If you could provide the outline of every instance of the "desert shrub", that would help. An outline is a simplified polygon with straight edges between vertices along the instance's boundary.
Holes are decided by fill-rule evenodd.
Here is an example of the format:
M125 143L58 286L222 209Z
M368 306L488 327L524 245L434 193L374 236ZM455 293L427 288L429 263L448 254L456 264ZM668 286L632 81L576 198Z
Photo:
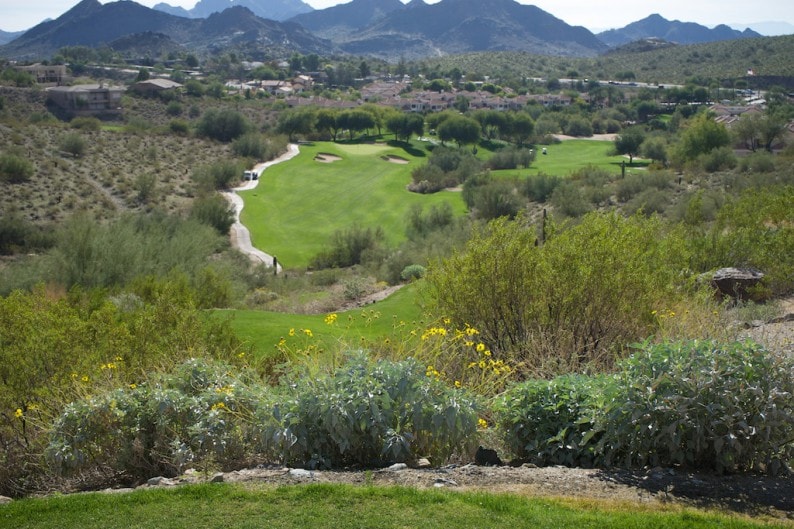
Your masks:
M523 184L520 188L522 194L531 200L542 203L546 202L552 194L557 186L564 180L560 177L547 175L542 172L536 176L529 176L524 180Z
M170 116L178 116L182 114L184 109L183 110L183 106L180 102L173 100L175 101L170 101L166 107L166 113Z
M747 173L768 173L775 170L775 165L773 156L771 154L764 152L758 152L740 159L738 164L740 172Z
M496 152L485 164L490 170L511 169L515 169L519 167L528 168L534 160L534 151L530 149L525 149L514 147L509 147Z
M204 224L212 227L222 235L227 235L236 218L236 210L224 197L216 193L212 193L198 198L193 202L190 212L190 217L195 219Z
M169 122L169 130L174 134L183 136L188 134L190 129L187 121L180 119L174 119Z
M628 201L636 195L648 188L648 183L646 179L647 175L640 173L633 173L618 181L616 194L619 201L624 202Z
M29 181L34 172L34 166L30 161L20 156L13 154L2 154L0 157L0 181L15 184Z
M229 142L239 137L249 130L250 126L246 119L239 112L226 109L209 109L202 115L197 124L197 135L209 138L224 142Z
M472 154L466 150L455 149L439 146L434 149L427 163L423 166L417 168L412 171L412 184L408 187L412 191L426 193L434 192L448 187L452 187L465 182L471 177L480 173L482 168L481 162Z
M16 214L11 214L0 217L0 255L8 255L19 252L26 252L50 248L54 242L53 237L52 230L37 225Z
M549 199L550 204L554 207L555 211L567 217L575 218L580 217L590 211L593 208L586 198L581 187L570 181L561 181L554 189Z
M473 211L477 218L487 220L502 217L515 218L522 209L523 201L516 191L514 183L506 180L491 180L482 185L471 185L476 179L470 179L465 183L466 189L464 198L469 209Z
M442 463L455 452L463 452L475 439L479 406L475 399L462 390L453 388L432 376L427 376L425 367L413 360L372 362L362 355L352 358L330 375L310 377L299 373L288 377L277 405L271 411L276 420L264 432L260 438L281 453L284 462L313 468L346 466L351 464L378 465L386 463L410 461L420 456L429 456L434 464Z
M235 139L232 143L232 151L238 156L252 158L258 160L264 160L267 152L267 143L259 132L248 132Z
M644 215L660 214L664 214L672 199L670 192L660 190L655 188L649 188L642 192L627 203L625 207L626 214L634 214L641 211Z
M82 156L85 152L87 147L87 142L79 133L67 133L60 138L59 143L59 147L62 151L72 155L75 158Z
M652 311L678 297L677 289L687 256L680 237L667 236L660 219L635 216L627 219L613 213L587 215L578 225L562 230L552 224L546 244L535 247L533 231L517 222L493 221L484 229L477 230L463 250L440 262L433 262L425 279L428 298L437 312L448 315L456 325L468 324L478 329L493 351L521 361L529 372L556 373L592 366L609 366L623 345L640 339L652 332L655 324Z
M564 134L577 137L589 137L593 135L593 128L591 122L583 117L575 116L568 120L568 122L564 125L563 130Z
M400 276L403 281L410 281L420 279L426 274L426 269L423 265L413 264L405 267L401 273Z
M40 458L51 423L68 402L140 381L142 374L191 356L237 359L239 344L226 323L206 320L194 306L193 296L185 280L171 279L165 280L149 280L132 291L108 299L99 292L72 291L68 296L56 289L37 287L31 292L16 291L0 300L0 326L3 330L4 345L0 350L0 409L12 411L0 415L0 445L5 448L0 454L0 494L16 496L30 490L46 479L47 470Z
M712 150L707 153L702 154L698 159L704 170L710 173L734 168L738 165L738 160L730 147L724 146Z
M220 160L212 164L198 167L192 172L192 178L204 191L226 189L230 188L232 184L239 182L243 173L243 169L241 165L234 161L228 160Z
M430 210L425 214L421 205L417 204L413 205L406 217L407 226L405 231L408 238L413 240L425 237L431 232L437 230L442 229L452 224L454 217L451 205L446 201L438 205L431 206Z
M332 236L329 248L316 255L311 261L311 266L317 269L350 266L362 263L365 252L374 250L384 238L383 228L365 228L355 225L345 230L337 230Z
M251 379L239 374L233 374L234 369L222 363L191 359L176 368L173 374L156 376L150 381L71 403L54 422L52 438L47 449L48 458L56 468L65 471L108 467L134 480L158 475L175 476L190 464L216 464L225 469L239 468L250 455L253 425L251 420L257 407L268 401L266 388L251 385Z
M691 237L694 270L703 272L727 266L756 268L767 274L761 283L771 296L785 295L794 291L794 264L790 257L794 252L794 186L772 186L758 189L750 189L740 194L738 198L725 204L718 213L716 221L703 236Z
M513 385L496 399L494 410L497 425L509 449L520 459L538 465L560 465L591 468L596 462L596 443L598 439L590 433L603 403L604 388L609 382L609 377L595 377L580 375L563 375L550 380L531 380Z
M99 131L101 128L101 122L98 118L94 117L79 116L74 118L70 121L70 127L76 129L88 131Z
M596 423L596 429L601 437L597 445L605 465L628 468L647 466L680 466L720 472L765 471L774 474L782 472L794 459L794 386L791 375L794 368L789 360L773 355L756 344L748 343L719 344L707 341L693 341L679 343L645 344L622 364L617 379L617 390L607 401Z

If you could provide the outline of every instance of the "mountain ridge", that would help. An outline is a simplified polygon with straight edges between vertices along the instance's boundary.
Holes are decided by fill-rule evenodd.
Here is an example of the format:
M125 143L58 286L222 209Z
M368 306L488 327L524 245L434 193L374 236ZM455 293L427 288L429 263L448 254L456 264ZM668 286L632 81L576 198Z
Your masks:
M611 47L619 46L634 41L650 38L656 38L680 44L694 44L741 38L753 38L763 36L749 28L742 31L735 30L725 24L721 24L711 28L692 22L671 21L658 14L652 14L645 18L627 25L622 28L609 30L596 35L601 41Z

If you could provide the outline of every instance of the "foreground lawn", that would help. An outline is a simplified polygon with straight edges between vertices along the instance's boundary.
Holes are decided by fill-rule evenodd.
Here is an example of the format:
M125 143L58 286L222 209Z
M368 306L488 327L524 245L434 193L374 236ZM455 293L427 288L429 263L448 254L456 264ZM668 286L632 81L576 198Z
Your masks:
M393 246L405 238L405 217L413 204L420 204L426 208L444 201L449 202L457 214L464 214L465 207L459 193L446 192L424 195L408 192L406 186L411 180L410 172L415 167L425 163L424 151L390 146L385 144L369 144L353 145L319 142L312 145L302 145L298 156L287 162L273 166L264 172L256 189L240 193L246 203L240 219L250 230L254 246L276 256L284 267L291 268L306 268L312 257L328 246L334 232L358 225L364 228L382 227L388 244ZM322 152L335 161L320 162L315 159ZM387 156L398 156L408 163L394 163L387 160Z
M171 490L144 490L121 494L84 494L19 501L0 507L0 526L19 529L111 529L156 528L160 529L203 528L303 528L310 527L350 528L439 528L476 529L512 527L517 528L583 528L596 527L653 529L703 527L750 528L768 525L725 515L672 508L668 510L638 510L636 505L619 505L590 501L559 501L502 494L468 493L388 487L357 487L338 485L313 485L282 487L261 486L258 490L225 484L182 486Z
M255 354L259 357L270 355L281 338L287 339L291 347L301 347L312 344L329 347L341 342L354 346L360 343L362 338L368 342L387 339L400 339L412 329L419 329L425 324L422 320L422 310L419 302L415 285L407 285L384 300L372 305L338 314L336 322L330 325L325 322L325 315L305 315L256 310L220 310L211 312L213 318L230 318L231 326L237 336L252 346ZM312 335L311 339L302 331L309 328ZM289 337L290 328L295 330L295 336Z

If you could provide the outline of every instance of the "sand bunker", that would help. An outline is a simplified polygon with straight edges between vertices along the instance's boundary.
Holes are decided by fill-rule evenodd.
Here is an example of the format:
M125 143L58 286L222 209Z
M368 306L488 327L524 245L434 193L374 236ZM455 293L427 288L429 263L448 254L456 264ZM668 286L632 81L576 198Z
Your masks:
M341 160L342 158L338 156L332 154L326 153L318 153L314 158L314 160L323 163L330 163Z
M398 156L394 155L388 155L383 158L392 163L403 164L408 164L409 162L408 160Z

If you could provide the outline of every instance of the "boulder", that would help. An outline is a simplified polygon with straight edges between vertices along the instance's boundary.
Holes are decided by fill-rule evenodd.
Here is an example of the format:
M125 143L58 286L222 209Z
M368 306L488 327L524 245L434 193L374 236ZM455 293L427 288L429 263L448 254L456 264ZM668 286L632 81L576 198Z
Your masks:
M713 273L711 285L723 295L742 300L748 298L749 290L754 286L764 277L764 273L754 268L737 268L731 267L720 269Z

